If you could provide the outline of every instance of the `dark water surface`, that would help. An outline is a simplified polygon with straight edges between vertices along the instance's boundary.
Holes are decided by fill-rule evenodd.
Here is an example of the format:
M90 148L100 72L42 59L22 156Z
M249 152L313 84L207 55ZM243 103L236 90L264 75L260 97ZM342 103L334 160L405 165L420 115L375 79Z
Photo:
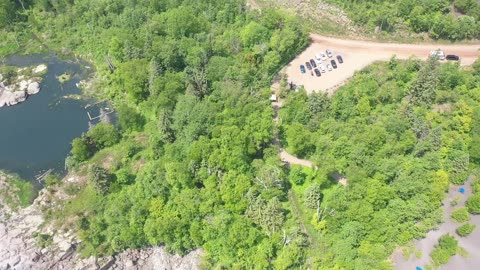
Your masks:
M34 176L45 170L52 169L58 173L62 173L64 168L64 161L71 148L71 141L80 135L88 129L88 118L84 108L87 103L86 100L65 99L63 96L82 93L75 84L88 76L88 70L84 68L86 63L69 60L62 60L54 56L44 55L33 55L21 56L15 55L6 58L6 64L14 66L27 66L43 64L48 65L48 71L43 77L40 93L29 97L25 102L9 107L0 108L0 170L5 170L19 174L23 179L34 180ZM62 85L55 77L66 72L72 74L72 79Z

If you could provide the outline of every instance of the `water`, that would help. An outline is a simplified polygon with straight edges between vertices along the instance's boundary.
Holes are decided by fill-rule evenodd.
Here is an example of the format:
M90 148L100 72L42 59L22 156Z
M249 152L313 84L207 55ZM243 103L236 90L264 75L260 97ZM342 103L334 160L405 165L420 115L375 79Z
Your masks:
M0 169L16 173L25 179L32 181L41 172L51 169L58 173L63 173L65 159L71 149L71 141L88 130L88 119L84 107L88 102L84 100L65 99L63 96L82 93L75 84L88 76L88 71L84 67L86 63L60 59L54 56L42 55L34 55L22 56L14 55L6 59L6 64L14 66L28 66L42 64L47 64L48 70L44 76L41 85L41 90L38 94L30 96L25 102L9 107L0 108ZM73 74L70 80L62 85L55 77L66 72Z

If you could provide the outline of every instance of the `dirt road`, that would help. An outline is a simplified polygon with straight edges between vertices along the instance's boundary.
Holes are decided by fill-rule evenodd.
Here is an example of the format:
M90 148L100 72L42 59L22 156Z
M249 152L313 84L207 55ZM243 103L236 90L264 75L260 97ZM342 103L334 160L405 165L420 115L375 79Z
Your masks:
M459 56L461 65L471 65L480 55L480 44L468 45L415 44L381 43L369 41L347 40L322 36L315 34L311 34L310 37L312 41L311 45L287 65L286 72L289 80L299 85L303 85L308 92L317 91L324 91L331 94L349 78L353 76L354 72L359 70L378 60L389 60L394 54L399 59L406 59L412 56L422 59L426 59L430 51L440 48L447 54L454 54ZM307 61L314 58L316 53L323 52L328 48L331 49L335 56L322 63L326 66L333 58L337 63L339 68L324 72L321 77L312 76L308 70L306 74L302 74L299 67ZM341 55L344 61L343 65L338 62L335 55Z

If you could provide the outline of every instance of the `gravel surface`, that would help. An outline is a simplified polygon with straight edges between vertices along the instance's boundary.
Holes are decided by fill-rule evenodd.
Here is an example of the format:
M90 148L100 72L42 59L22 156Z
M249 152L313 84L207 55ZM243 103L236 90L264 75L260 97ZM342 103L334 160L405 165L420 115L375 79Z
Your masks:
M299 85L303 85L308 93L315 91L323 91L331 94L340 86L353 76L354 72L358 71L376 61L383 60L389 60L394 54L399 59L407 59L413 55L421 59L426 59L431 51L440 48L447 54L455 54L459 56L461 61L461 65L470 65L478 58L479 54L480 44L470 45L452 45L430 44L413 44L381 43L368 41L350 40L346 40L311 34L310 37L312 41L311 45L287 65L286 72L288 76L288 82L292 81ZM311 76L308 70L306 74L302 74L299 66L314 58L316 53L323 52L328 48L334 52L334 57L327 60L324 64L329 63L332 58L337 62L338 68L322 73L322 77ZM342 57L345 63L339 64L336 58L339 53Z
M419 240L414 243L415 249L421 251L422 255L419 259L412 254L408 260L405 260L400 252L396 253L393 258L394 264L394 268L398 270L414 270L416 266L424 266L431 263L430 259L430 255L438 241L440 236L448 233L456 237L460 246L468 252L469 256L465 258L457 254L451 258L449 262L439 269L446 270L454 269L457 270L475 270L480 269L480 215L471 215L471 219L469 223L477 225L477 227L469 237L461 237L457 235L455 231L461 224L454 221L450 218L452 211L465 205L465 201L472 194L471 179L465 183L465 195L459 192L459 186L451 186L447 198L443 201L444 217L445 222L436 230L428 232L424 239ZM457 197L461 198L457 205L453 207L449 203Z

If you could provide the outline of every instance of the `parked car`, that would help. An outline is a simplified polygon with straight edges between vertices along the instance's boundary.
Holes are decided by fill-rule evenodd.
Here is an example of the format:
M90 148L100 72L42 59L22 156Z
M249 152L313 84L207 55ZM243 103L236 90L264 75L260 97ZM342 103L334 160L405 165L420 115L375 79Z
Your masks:
M306 72L305 66L304 65L300 65L300 69L302 74L305 74Z
M322 59L321 54L317 53L315 56L316 60L317 60L321 61Z
M312 67L310 63L308 62L305 63L308 70L312 70Z
M337 64L336 64L335 60L331 59L333 60L330 61L333 68L336 69L337 68Z
M438 50L434 50L430 52L430 55L433 57L435 57L440 60L445 60L445 56L444 52L440 49L436 49Z
M327 54L330 59L333 55L332 51L330 49L326 49L326 54Z
M322 62L320 58L320 61L319 59L315 59L315 61L317 65L317 66L321 65Z
M312 59L310 59L310 63L313 68L316 68L317 66L314 60Z
M315 68L314 71L317 77L320 77L321 75L321 71L320 73L319 69Z
M329 64L327 64L327 67L328 71L332 71L332 66Z
M446 55L445 59L447 60L451 60L458 61L460 59L459 56L455 55Z
M343 59L341 55L337 55L336 57L339 63L342 64L343 63Z
M320 53L321 59L322 61L326 61L327 60L327 56L323 53Z
M322 73L325 73L326 71L325 67L322 63L322 65L319 65L319 68Z

